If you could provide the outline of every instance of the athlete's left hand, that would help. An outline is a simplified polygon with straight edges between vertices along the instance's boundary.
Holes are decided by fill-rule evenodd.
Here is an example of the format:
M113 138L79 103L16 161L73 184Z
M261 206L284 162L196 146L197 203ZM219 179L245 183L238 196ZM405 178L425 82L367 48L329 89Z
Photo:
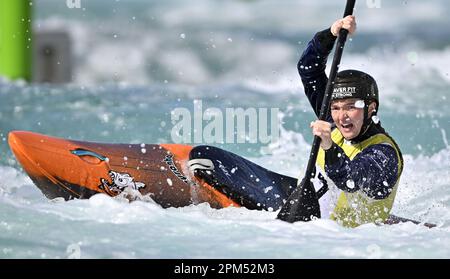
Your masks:
M356 18L354 15L350 15L346 17L341 19L336 20L332 25L330 29L332 34L336 37L337 37L341 28L347 29L349 33L349 35L353 35L355 33L356 29Z
M310 126L312 130L313 135L318 136L322 139L321 140L320 147L325 150L326 150L330 149L332 145L331 132L331 125L329 122L318 120L311 122Z

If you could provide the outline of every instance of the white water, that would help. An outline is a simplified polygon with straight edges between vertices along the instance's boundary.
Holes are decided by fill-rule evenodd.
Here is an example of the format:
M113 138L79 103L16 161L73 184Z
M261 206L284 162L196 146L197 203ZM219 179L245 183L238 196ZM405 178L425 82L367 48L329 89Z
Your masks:
M11 167L0 166L0 220L0 248L0 258L64 258L71 257L92 258L383 258L450 258L450 212L449 208L450 190L448 183L450 175L450 148L429 157L418 157L406 156L405 168L393 212L400 216L438 224L437 228L429 229L424 226L408 223L389 226L364 225L354 229L347 229L330 220L318 220L307 223L289 224L275 219L276 212L253 211L242 208L212 209L206 204L181 208L164 209L152 202L132 202L99 194L87 200L75 200L67 202L59 200L48 201L24 174ZM269 168L292 175L298 172L298 163L306 163L298 158L286 155L295 148L305 149L304 143L294 144L278 150L271 157L260 157L256 161ZM274 164L282 158L284 165Z

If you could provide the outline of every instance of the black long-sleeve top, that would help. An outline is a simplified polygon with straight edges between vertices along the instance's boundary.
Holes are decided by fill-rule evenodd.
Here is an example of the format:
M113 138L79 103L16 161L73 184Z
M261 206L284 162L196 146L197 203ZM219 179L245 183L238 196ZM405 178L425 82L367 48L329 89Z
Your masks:
M361 189L366 193L368 197L376 199L383 199L388 197L396 183L399 175L398 161L399 159L393 146L386 144L375 144L368 147L363 150L351 160L337 144L333 143L332 147L325 152L325 171L327 175L336 185L340 189L347 192L355 192ZM322 102L328 78L325 72L328 55L331 53L336 37L333 36L329 28L317 33L314 37L308 44L297 65L300 76L304 87L305 93L316 115L319 116ZM363 137L358 138L359 142L379 133L384 133L384 129L380 125L376 125L372 123ZM330 112L327 112L327 121L333 123Z

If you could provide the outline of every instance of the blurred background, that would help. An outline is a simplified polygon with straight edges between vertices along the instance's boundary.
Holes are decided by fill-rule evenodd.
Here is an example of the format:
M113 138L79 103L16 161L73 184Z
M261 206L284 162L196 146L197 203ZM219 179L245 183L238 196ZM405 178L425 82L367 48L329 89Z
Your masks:
M287 0L283 1L259 0L248 1L242 0L221 1L215 0L195 0L190 2L180 0L158 1L130 0L95 0L91 1L75 0L37 0L30 5L32 22L34 58L39 60L41 55L51 56L52 48L60 51L54 54L57 65L66 64L62 60L69 54L73 73L65 79L83 85L110 82L118 82L137 85L170 82L198 85L208 83L227 82L231 83L260 80L270 84L296 75L294 65L305 45L316 31L326 28L342 14L343 1L323 1ZM358 19L357 41L348 45L346 53L359 54L378 62L388 63L391 59L382 59L388 54L399 56L405 69L431 57L422 56L424 51L444 51L450 43L450 32L447 27L450 20L447 16L450 8L448 2L443 0L421 1L401 1L366 0L358 1L355 13ZM40 72L35 68L32 80L39 81ZM11 3L30 2L22 0L17 1L4 0ZM53 41L45 36L53 32Z
M227 1L209 0L182 1L106 0L39 0L31 1L2 0L2 13L9 16L2 16L2 45L11 44L11 52L1 51L0 74L4 76L0 89L2 104L0 108L0 131L4 138L10 129L29 129L68 137L108 141L170 141L170 111L177 107L192 108L192 99L202 99L204 107L279 107L283 113L284 128L298 132L310 140L306 125L313 116L303 94L303 89L296 70L296 64L304 48L315 32L326 28L343 13L343 1L256 0L252 1L234 0ZM348 42L340 69L355 68L370 72L378 81L381 92L382 110L388 130L399 138L406 152L431 154L447 146L442 134L449 133L448 64L450 54L449 5L447 1L358 1L355 12L358 22L357 35ZM256 153L261 146L229 146L244 153ZM14 37L23 32L22 41Z

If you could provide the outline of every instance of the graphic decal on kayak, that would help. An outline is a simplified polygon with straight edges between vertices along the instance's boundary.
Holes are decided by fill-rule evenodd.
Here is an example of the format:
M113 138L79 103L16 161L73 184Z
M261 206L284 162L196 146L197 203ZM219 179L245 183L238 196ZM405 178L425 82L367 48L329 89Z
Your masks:
M170 155L166 155L163 161L168 165L170 170L181 180L187 184L189 184L189 180L179 171L175 164L173 160L173 155L169 154Z
M127 173L121 173L110 170L109 172L110 178L111 176L112 183L103 178L100 179L101 185L100 183L99 188L103 190L107 193L112 196L119 194L127 188L133 189L134 190L138 190L147 186L143 183L134 181L134 178Z

